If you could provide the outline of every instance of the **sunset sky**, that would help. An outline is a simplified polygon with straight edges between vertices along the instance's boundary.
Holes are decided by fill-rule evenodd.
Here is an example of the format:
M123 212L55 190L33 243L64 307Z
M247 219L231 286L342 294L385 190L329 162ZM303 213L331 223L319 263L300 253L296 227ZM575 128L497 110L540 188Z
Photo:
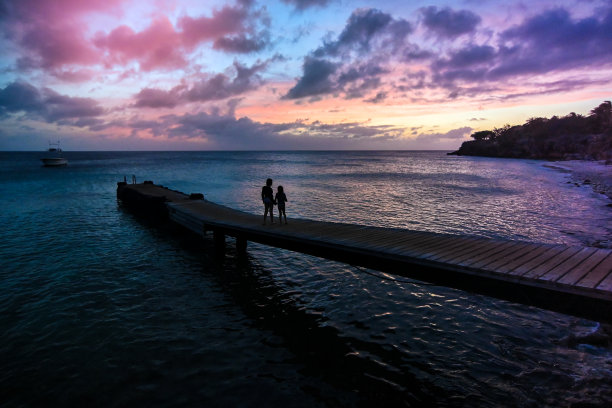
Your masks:
M223 150L356 149L455 149L475 131L521 123L531 117L585 113L612 96L612 3L608 0L515 1L463 0L452 1L252 0L219 1L207 0L0 0L0 150L44 150L48 142L60 139L64 150Z

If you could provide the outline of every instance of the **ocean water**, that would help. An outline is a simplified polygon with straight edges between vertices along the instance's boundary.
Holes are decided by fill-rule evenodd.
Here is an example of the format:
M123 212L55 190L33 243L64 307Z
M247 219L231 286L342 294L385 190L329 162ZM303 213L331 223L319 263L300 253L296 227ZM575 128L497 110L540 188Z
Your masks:
M209 200L254 213L262 212L259 194L267 176L286 188L288 218L307 218L479 236L608 247L612 236L612 212L607 198L571 181L570 175L548 167L546 162L446 156L443 152L68 152L68 168L40 167L41 153L0 153L0 406L145 406L320 407L386 406L513 407L608 406L612 398L612 352L606 326L596 322L251 243L246 258L236 256L230 244L225 258L214 257L211 242L165 231L134 216L116 200L116 182L133 176L188 193L201 191Z

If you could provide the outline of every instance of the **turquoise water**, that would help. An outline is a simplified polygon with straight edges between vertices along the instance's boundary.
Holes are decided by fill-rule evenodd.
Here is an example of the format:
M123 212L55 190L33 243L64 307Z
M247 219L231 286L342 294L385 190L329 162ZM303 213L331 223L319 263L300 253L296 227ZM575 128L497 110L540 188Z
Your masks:
M209 200L254 213L262 212L259 192L267 176L286 187L288 216L552 243L609 246L612 228L609 200L586 187L568 183L570 177L537 161L450 157L440 152L122 152L68 153L69 167L53 169L40 166L38 153L0 153L0 199L2 234L0 244L0 400L3 406L373 406L421 406L427 402L439 406L606 406L612 398L612 350L588 340L588 334L602 332L599 323L411 280L250 243L247 259L235 256L230 245L226 258L214 258L211 241L199 242L155 228L122 208L115 195L116 182L133 175L188 193L201 191Z

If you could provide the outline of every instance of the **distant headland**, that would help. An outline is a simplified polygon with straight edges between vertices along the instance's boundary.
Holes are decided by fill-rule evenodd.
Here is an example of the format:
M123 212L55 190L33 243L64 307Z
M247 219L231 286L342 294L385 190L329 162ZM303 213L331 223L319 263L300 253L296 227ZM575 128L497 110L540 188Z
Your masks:
M558 160L605 160L607 164L612 164L612 105L610 101L605 101L591 111L587 117L573 112L563 117L554 116L550 118L535 117L528 120L522 125L506 126L492 130L479 131L470 135L474 140L463 142L459 150L447 154L457 155Z

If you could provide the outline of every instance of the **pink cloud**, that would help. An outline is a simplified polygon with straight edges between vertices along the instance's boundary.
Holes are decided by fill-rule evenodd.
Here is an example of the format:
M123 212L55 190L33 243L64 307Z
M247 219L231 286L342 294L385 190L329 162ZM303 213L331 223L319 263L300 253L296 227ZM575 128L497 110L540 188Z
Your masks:
M98 32L93 38L89 37L87 21L95 14L117 14L123 1L118 0L25 0L3 4L0 14L0 34L19 45L22 52L17 65L22 69L42 68L59 77L79 65L83 68L103 64L107 66L128 64L134 62L138 63L142 71L182 68L187 64L187 54L193 51L196 46L208 42L218 50L236 53L245 53L264 49L270 37L256 32L258 26L265 18L265 13L252 9L252 2L239 0L236 4L213 10L209 16L183 16L175 26L167 16L161 14L154 18L144 30L138 31L128 24L110 27L110 31ZM67 76L74 80L78 76Z
M226 6L220 9L213 10L212 16L193 17L185 16L180 19L176 28L166 16L158 16L147 28L140 32L136 32L126 24L114 29L109 34L97 33L93 43L101 50L105 51L107 56L106 63L123 65L133 61L139 62L141 70L150 71L156 69L170 69L184 67L187 63L187 53L191 52L195 47L203 42L213 42L214 48L230 52L245 53L262 49L267 44L268 36L258 33L258 40L253 39L254 34L253 17L248 4L239 3L235 6Z
M85 36L86 24L80 20L83 15L90 12L104 11L108 12L114 10L122 2L118 0L93 0L89 1L73 0L21 0L13 2L5 2L3 12L0 16L0 31L8 38L14 41L21 46L23 53L17 64L20 69L41 68L57 72L63 72L59 68L69 65L91 65L99 62L99 56L98 52Z
M107 63L114 64L125 64L133 60L139 60L142 70L149 71L156 68L175 68L183 66L187 63L180 50L180 37L167 17L163 16L154 20L149 27L138 33L125 25L120 26L107 35L97 33L94 44L99 48L108 52Z
M248 16L248 10L241 7L234 7L226 6L219 10L213 11L212 17L204 17L194 18L187 16L180 19L178 25L182 30L182 39L185 44L192 47L202 41L210 41L231 34L239 33L246 30L245 23Z
M54 76L66 82L73 83L77 83L86 81L96 77L99 74L96 71L88 69L61 69L53 72Z
M15 17L22 21L28 21L39 20L43 22L60 21L58 20L66 21L71 20L77 15L85 13L98 11L107 12L117 9L125 0L89 0L85 1L81 0L20 0L18 1L5 2L6 13Z
M26 30L20 42L27 52L30 57L21 61L29 61L30 67L55 68L65 65L76 64L90 65L99 61L99 56L95 49L85 39L82 34L83 28L75 24L67 24L59 26L40 26Z

